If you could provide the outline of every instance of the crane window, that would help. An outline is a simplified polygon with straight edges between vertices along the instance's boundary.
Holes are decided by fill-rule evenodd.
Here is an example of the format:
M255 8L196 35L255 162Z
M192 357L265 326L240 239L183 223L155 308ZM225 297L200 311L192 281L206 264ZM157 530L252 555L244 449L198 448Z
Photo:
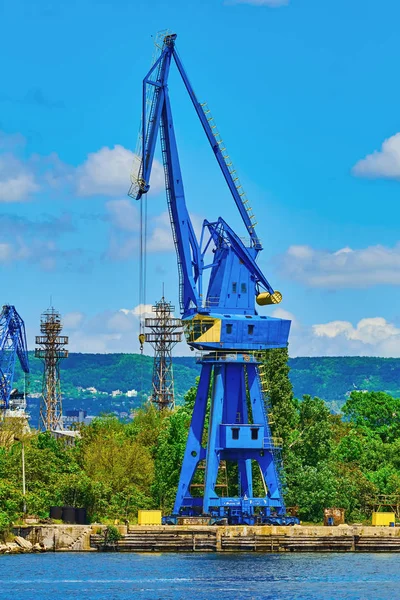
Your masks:
M237 293L237 282L232 282L232 293Z
M259 429L257 428L251 428L251 439L253 440L257 440L258 438Z
M248 325L248 335L253 335L254 331L254 325L252 324L250 325Z
M231 429L232 433L232 439L234 440L238 440L239 438L239 428L233 428Z
M233 328L232 324L227 324L226 327L226 332L227 334L231 334L232 332L232 326Z
M247 287L246 283L241 283L241 293L246 293L247 291Z
M200 320L193 320L186 326L185 330L185 334L188 342L195 341L207 332L216 322L212 319L204 319Z

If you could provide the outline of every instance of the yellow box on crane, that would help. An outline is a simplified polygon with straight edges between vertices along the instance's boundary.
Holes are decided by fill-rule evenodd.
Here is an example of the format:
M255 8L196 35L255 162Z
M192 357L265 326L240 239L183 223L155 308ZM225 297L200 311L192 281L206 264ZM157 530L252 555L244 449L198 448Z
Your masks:
M138 525L142 526L147 525L162 525L162 510L138 510Z
M383 512L373 512L372 515L372 525L375 526L390 526L391 523L395 524L395 513Z

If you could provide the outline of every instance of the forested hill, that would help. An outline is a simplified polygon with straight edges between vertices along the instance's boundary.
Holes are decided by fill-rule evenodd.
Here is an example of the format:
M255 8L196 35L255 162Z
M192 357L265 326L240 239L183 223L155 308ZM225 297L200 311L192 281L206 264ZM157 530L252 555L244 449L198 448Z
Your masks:
M305 394L322 398L329 403L335 402L344 403L347 394L353 390L384 391L396 397L400 397L400 359L392 358L358 357L301 357L289 359L290 371L290 377L296 397L300 398Z
M69 358L61 362L62 386L65 410L82 408L90 414L98 414L102 412L115 412L124 416L133 408L139 405L150 392L153 362L151 357L132 354L70 354ZM300 398L305 394L322 398L329 404L332 410L338 410L345 400L348 393L353 390L385 391L396 397L400 397L400 359L392 359L361 357L302 357L290 359L290 376L296 397ZM195 357L175 357L174 362L175 388L178 403L186 392L193 384L200 371L200 365L196 364ZM42 363L30 353L31 372L30 377L30 393L37 394L41 391L42 371ZM36 412L39 399L34 398L30 400L30 411ZM16 376L18 389L23 389L21 372L17 370Z

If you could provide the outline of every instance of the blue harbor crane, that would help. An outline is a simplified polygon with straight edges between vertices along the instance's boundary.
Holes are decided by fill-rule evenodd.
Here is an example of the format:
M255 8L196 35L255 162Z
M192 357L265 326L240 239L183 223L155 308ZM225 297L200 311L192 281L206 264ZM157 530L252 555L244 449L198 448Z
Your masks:
M13 384L16 360L18 358L22 369L26 374L29 373L29 364L25 328L24 322L13 305L4 305L0 314L0 410L6 410L13 406L13 399L19 399L18 391L13 389Z
M143 82L142 120L138 149L138 171L132 177L130 196L140 201L148 192L158 133L160 137L168 208L178 263L180 307L187 343L201 354L196 358L202 367L173 513L165 522L176 523L178 517L209 517L211 523L225 519L231 524L275 523L288 524L298 522L296 518L287 516L280 475L280 443L272 437L266 404L266 387L262 372L264 350L287 347L291 321L257 314L256 305L272 305L281 302L281 293L273 289L257 263L262 244L256 233L254 214L207 104L198 101L176 49L176 34L166 33L158 38L159 50ZM168 87L169 70L174 61L247 231L248 241L244 242L222 217L212 222L204 220L199 241L193 227L186 204ZM219 495L218 472L222 464L237 464L238 494L232 497ZM204 472L203 495L195 496L193 481L198 468ZM261 497L255 497L253 490L253 477L256 472L260 480ZM206 437L205 428L209 396L211 398Z

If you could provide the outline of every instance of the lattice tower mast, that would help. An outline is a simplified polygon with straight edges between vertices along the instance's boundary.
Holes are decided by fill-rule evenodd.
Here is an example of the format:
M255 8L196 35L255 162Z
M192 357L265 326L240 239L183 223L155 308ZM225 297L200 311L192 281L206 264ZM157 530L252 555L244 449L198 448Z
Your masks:
M36 344L41 347L35 349L35 356L43 360L44 366L42 393L40 408L39 428L49 431L54 430L59 430L63 428L62 419L62 401L60 379L60 360L68 357L68 351L65 347L68 343L68 336L61 336L62 327L61 316L54 308L50 308L41 315L41 321L40 328L42 335L36 337Z
M182 323L180 319L172 317L175 307L165 300L164 296L152 307L155 317L145 318L145 328L152 330L145 334L147 343L148 341L155 350L154 358L152 388L152 394L151 399L158 406L160 410L169 407L174 407L174 387L172 357L172 349L177 343L181 341L182 333Z

